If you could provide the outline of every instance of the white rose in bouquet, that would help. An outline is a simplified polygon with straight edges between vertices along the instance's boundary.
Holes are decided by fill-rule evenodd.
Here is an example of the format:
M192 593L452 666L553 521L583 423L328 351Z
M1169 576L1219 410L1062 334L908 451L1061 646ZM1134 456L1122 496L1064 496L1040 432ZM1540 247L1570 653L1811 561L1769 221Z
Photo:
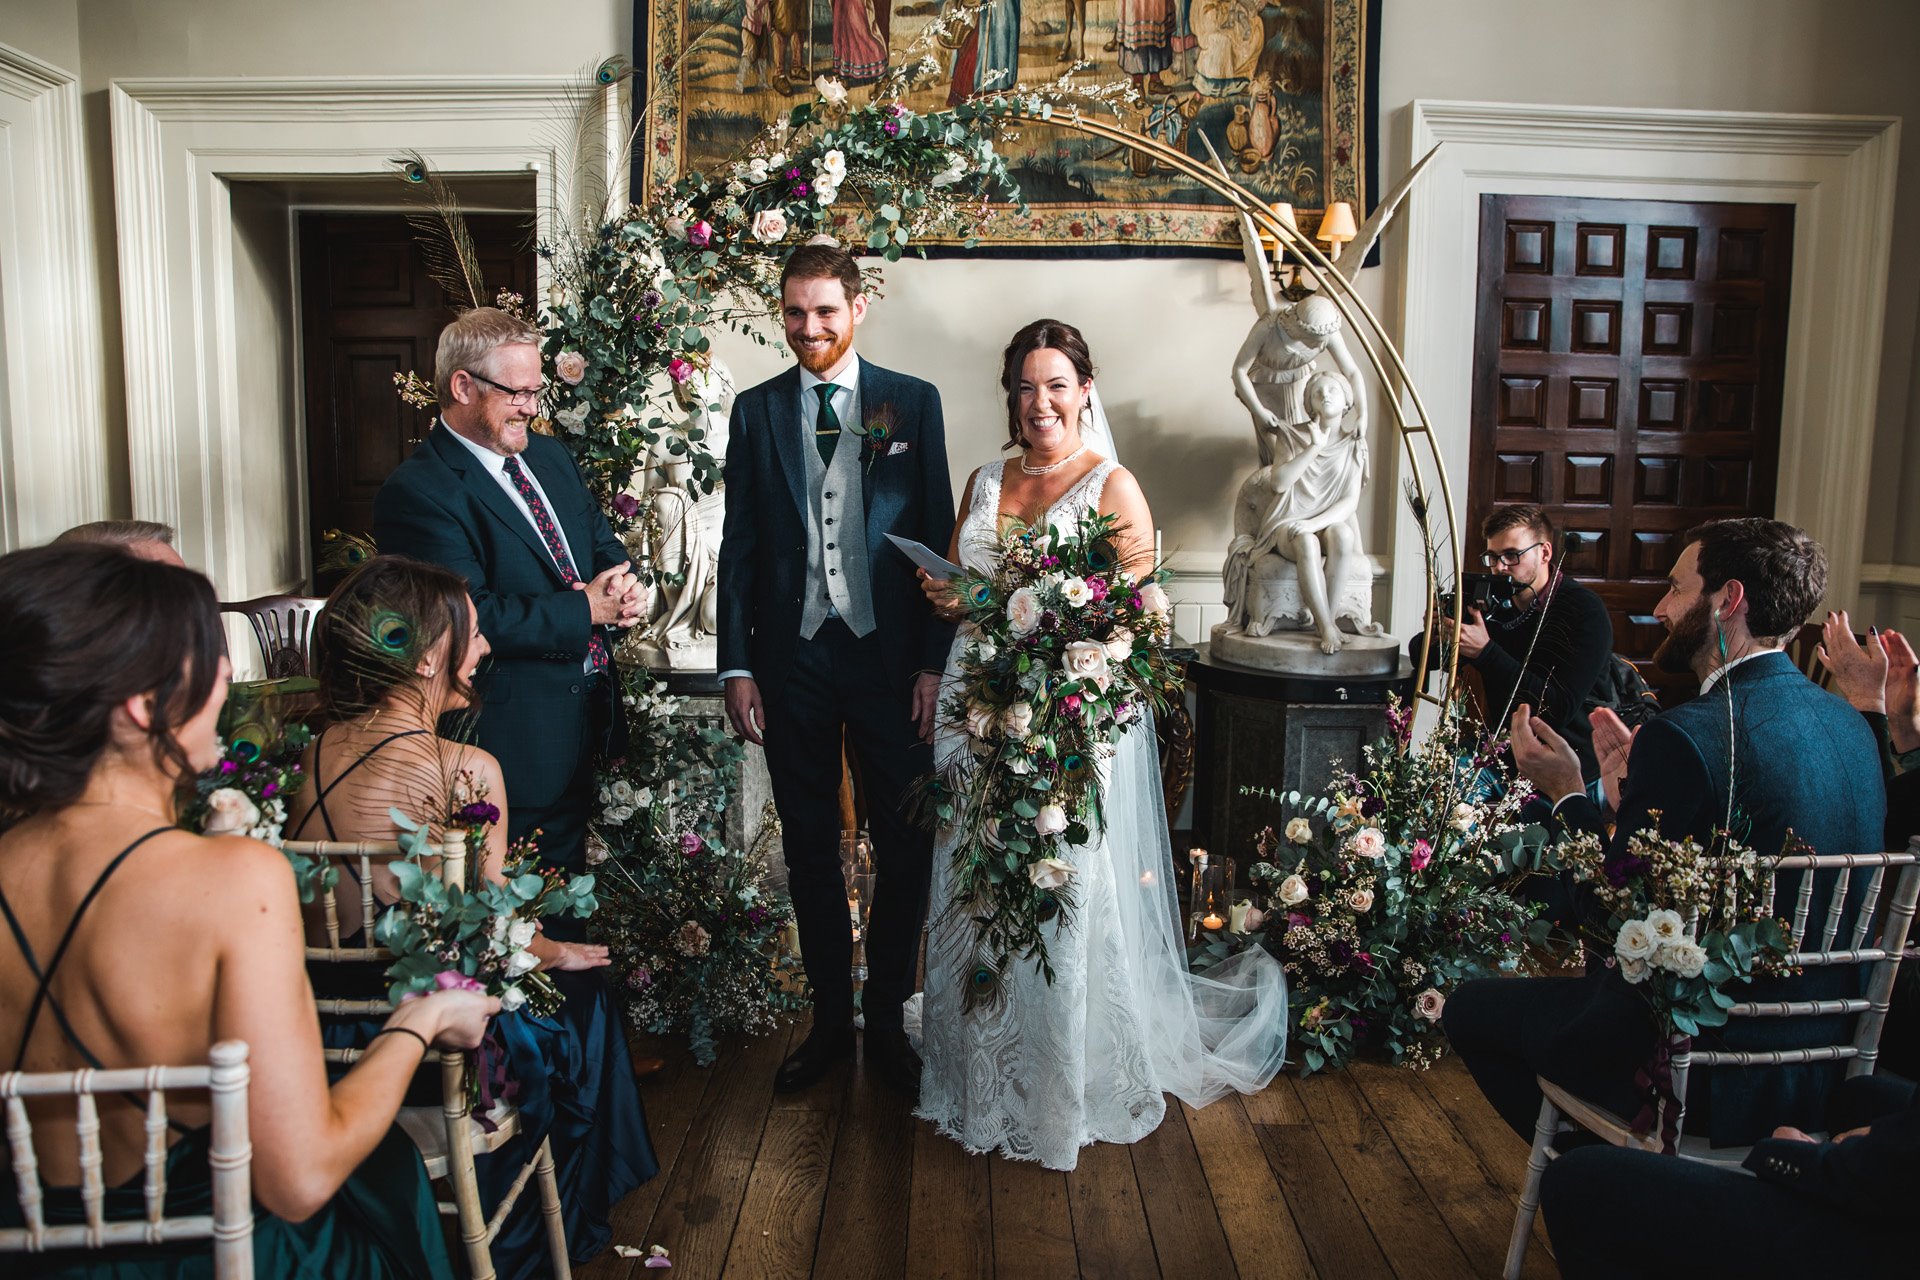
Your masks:
M508 979L517 978L535 970L541 962L529 951L522 950L514 953L509 957L505 969L505 974Z
M502 1010L510 1012L515 1011L526 1005L527 998L523 990L517 985L505 987L499 998Z
M1623 963L1627 961L1646 961L1652 954L1656 946L1645 920L1629 920L1623 924L1616 935L1615 944L1615 954Z
M1041 807L1034 821L1036 833L1042 836L1058 834L1066 830L1068 823L1064 809L1059 804L1048 804Z
M976 642L975 651L975 660L981 664L991 663L998 655L998 648L989 640L982 638Z
M1649 913L1646 922L1647 929L1656 947L1673 944L1686 937L1684 922L1679 914L1669 909L1658 909Z
M1452 817L1452 826L1458 832L1463 834L1471 830L1478 820L1479 816L1477 810L1471 804L1461 803L1455 806Z
M1312 838L1312 827L1310 821L1304 817L1296 817L1287 823L1284 834L1286 839L1291 843L1304 845L1310 842Z
M778 208L767 208L759 211L755 214L751 227L752 233L758 241L764 244L770 244L778 241L787 234L788 224L784 211Z
M828 105L836 107L845 105L848 99L848 90L840 80L822 74L815 81L815 88L819 95Z
M1346 897L1347 905L1357 913L1364 913L1370 909L1374 901L1374 895L1371 890L1362 888L1354 888L1348 892Z
M1276 894L1283 905L1293 906L1306 901L1309 896L1309 891L1306 880L1298 874L1292 874L1283 880Z
M1651 958L1651 963L1668 970L1683 978L1697 978L1703 970L1707 957L1704 947L1697 942L1683 937L1678 941L1660 945Z
M1092 591L1084 578L1074 576L1064 579L1060 586L1062 597L1070 607L1082 608L1092 600Z
M1103 644L1109 661L1115 663L1123 662L1131 656L1135 640L1134 633L1127 627L1115 627Z
M527 948L539 932L537 922L526 919L513 919L507 930L507 941L510 947L519 950Z
M1376 827L1364 827L1355 834L1349 846L1352 853L1358 856L1370 859L1378 859L1384 856L1386 843L1383 833Z
M844 153L837 148L828 150L816 162L816 169L823 175L829 184L836 187L844 182L847 171L847 166Z
M1104 694L1111 682L1105 647L1097 641L1078 640L1068 643L1063 653L1062 669L1070 679L1091 682Z
M969 734L977 739L986 740L992 735L998 716L992 708L976 702L969 705L966 718L966 727Z
M1139 589L1143 608L1152 613L1163 616L1170 613L1170 601L1164 588L1157 582L1148 582Z
M1024 740L1029 734L1035 712L1031 703L1021 702L1015 704L1002 713L1001 726L1005 736L1014 741Z
M245 832L260 822L260 810L245 793L235 788L220 788L209 795L207 803L209 811L203 827L203 835L235 834Z
M1645 980L1649 970L1647 961L1643 959L1636 959L1620 958L1619 963L1619 970L1624 980L1630 984L1637 984Z
M1016 636L1028 636L1038 627L1042 611L1036 593L1029 587L1020 587L1009 596L1005 611L1012 631Z
M1059 858L1044 858L1030 864L1027 868L1031 884L1042 890L1053 890L1065 887L1073 877L1075 870L1073 864Z
M768 160L763 157L755 157L747 162L747 180L756 185L766 181L768 176Z

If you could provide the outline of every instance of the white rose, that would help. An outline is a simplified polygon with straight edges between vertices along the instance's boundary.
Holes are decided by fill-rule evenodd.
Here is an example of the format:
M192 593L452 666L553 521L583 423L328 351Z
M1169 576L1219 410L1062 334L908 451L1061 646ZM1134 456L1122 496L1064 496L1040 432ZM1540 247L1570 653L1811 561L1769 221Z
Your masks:
M1297 817L1289 821L1285 829L1285 838L1290 842L1296 844L1307 844L1312 838L1312 827L1310 821L1303 817Z
M611 848L604 838L594 832L588 832L585 848L587 865L591 866L606 862L612 855Z
M1104 644L1105 651L1110 662L1123 662L1131 656L1135 639L1134 634L1129 628L1117 627L1109 635Z
M1652 958L1652 963L1665 968L1683 978L1695 978L1703 971L1707 958L1704 948L1698 943L1690 939L1683 938L1678 941L1660 946Z
M1356 888L1349 891L1346 898L1347 904L1355 913L1363 913L1369 910L1373 904L1374 896L1371 890L1360 888Z
M1644 981L1648 973L1648 963L1643 959L1632 959L1622 958L1619 962L1619 970L1624 980L1630 984L1637 984Z
M615 823L624 823L632 818L634 811L633 807L625 805L616 805L606 811L605 817L609 821Z
M767 167L771 170L777 170L786 164L787 158L785 151L775 151L765 162Z
M246 831L259 823L261 815L257 806L240 790L231 787L217 789L208 796L209 812L203 826L203 835L234 834Z
M529 951L522 950L514 953L510 956L505 967L505 976L509 979L517 978L536 969L541 961Z
M1106 691L1111 681L1105 649L1098 641L1079 640L1070 642L1066 647L1062 659L1062 669L1069 678L1093 683L1102 693Z
M507 933L507 941L513 949L523 949L529 946L539 931L537 924L534 920L516 919L510 923Z
M1006 761L1008 769L1014 774L1021 776L1029 775L1034 772L1034 766L1030 758L1023 754L1014 756Z
M1351 852L1358 856L1371 859L1381 858L1385 854L1386 843L1383 835L1378 828L1364 827L1355 834L1349 846Z
M1414 1010L1417 1017L1429 1022L1439 1022L1445 1003L1444 995L1435 988L1429 988L1417 994L1414 1003Z
M1615 954L1622 961L1645 961L1652 955L1655 945L1645 921L1639 920L1629 920L1622 925L1615 938Z
M965 157L957 154L951 157L946 167L931 178L931 185L936 188L954 184L965 178L968 172L968 164Z
M1685 929L1684 922L1678 913L1668 909L1659 909L1650 912L1645 923L1656 947L1677 942L1685 937Z
M1065 602L1070 606L1076 608L1083 607L1092 600L1092 592L1084 578L1074 576L1065 578L1060 589Z
M515 984L504 989L499 997L502 1009L509 1012L516 1011L525 1005L527 998L523 990Z
M630 781L623 779L618 779L611 785L611 795L612 799L621 803L631 803L634 797L634 789Z
M1029 733L1034 715L1034 709L1030 703L1020 702L1010 707L1002 714L1001 723L1003 731L1009 739L1017 741L1025 739Z
M1050 890L1064 888L1074 876L1075 868L1070 862L1056 858L1044 858L1030 864L1027 869L1030 881L1037 889Z
M1048 804L1041 807L1034 821L1034 826L1037 834L1043 836L1058 834L1065 831L1068 824L1065 810L1059 804Z
M1471 805L1461 802L1454 807L1452 819L1452 826L1457 832L1466 833L1475 825L1479 816L1476 809Z
M1278 898L1284 905L1293 906L1305 901L1309 896L1309 889L1303 877L1297 874L1288 876L1280 885L1278 891Z
M1157 582L1150 582L1139 588L1143 608L1152 613L1164 616L1170 612L1170 601L1163 587Z
M663 227L669 236L676 240L684 241L687 237L687 224L684 218L677 216L670 216L663 220Z
M746 175L749 182L755 185L766 182L768 175L768 160L763 157L755 157L748 162Z
M778 241L787 234L788 224L784 211L778 208L767 208L756 213L751 226L752 233L762 244L770 244Z
M998 718L993 709L979 703L973 703L968 706L966 717L966 727L969 734L976 739L986 740L991 736Z
M815 185L815 196L817 204L823 208L832 205L837 198L837 185L822 182Z
M838 149L830 149L815 162L816 168L825 178L829 184L837 187L844 181L847 171L846 161L843 152Z
M1037 597L1030 587L1021 587L1012 593L1008 600L1005 610L1011 629L1016 636L1024 636L1032 633L1039 626L1041 610Z
M991 663L998 655L998 649L990 640L982 639L976 643L975 660L982 664Z
M819 96L831 106L837 107L846 104L848 97L848 89L837 79L823 75L816 78L814 84Z

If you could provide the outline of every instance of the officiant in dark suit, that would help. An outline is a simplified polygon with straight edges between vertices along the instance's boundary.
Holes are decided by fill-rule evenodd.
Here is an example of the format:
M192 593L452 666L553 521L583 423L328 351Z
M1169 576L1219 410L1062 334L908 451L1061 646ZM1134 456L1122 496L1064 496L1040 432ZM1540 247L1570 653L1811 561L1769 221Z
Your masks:
M814 1009L812 1033L779 1069L777 1088L802 1089L853 1051L852 936L838 852L842 735L849 739L868 807L876 875L866 941L868 979L863 1002L866 1056L898 1090L917 1097L921 1064L902 1031L902 1006L913 991L931 873L931 835L902 811L907 787L932 768L931 740L952 627L934 618L908 559L885 538L890 533L941 549L947 545L955 519L940 398L931 384L866 362L853 351L854 332L868 312L858 267L844 249L816 242L794 250L782 276L784 329L801 365L738 395L733 407L726 467L726 509L718 569L718 643L728 714L740 734L765 747Z
M499 759L505 777L510 840L539 828L542 859L570 871L583 870L596 752L614 747L623 722L612 649L620 633L643 617L644 597L621 544L561 443L529 431L543 387L539 333L525 322L492 307L462 313L441 335L434 368L441 415L423 444L389 477L374 501L375 537L379 549L445 566L466 578L493 658L482 679L476 742Z

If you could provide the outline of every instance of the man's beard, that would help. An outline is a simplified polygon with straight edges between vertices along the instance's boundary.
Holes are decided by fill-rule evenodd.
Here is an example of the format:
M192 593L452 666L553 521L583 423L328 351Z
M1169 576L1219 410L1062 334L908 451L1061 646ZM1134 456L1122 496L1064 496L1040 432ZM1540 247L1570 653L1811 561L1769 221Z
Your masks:
M1709 642L1711 626L1711 607L1703 595L1687 613L1675 621L1654 654L1657 669L1668 674L1681 675L1694 672L1693 663Z
M853 338L852 329L838 336L825 351L817 355L811 353L807 348L791 344L801 365L816 376L822 376L834 367L850 349Z

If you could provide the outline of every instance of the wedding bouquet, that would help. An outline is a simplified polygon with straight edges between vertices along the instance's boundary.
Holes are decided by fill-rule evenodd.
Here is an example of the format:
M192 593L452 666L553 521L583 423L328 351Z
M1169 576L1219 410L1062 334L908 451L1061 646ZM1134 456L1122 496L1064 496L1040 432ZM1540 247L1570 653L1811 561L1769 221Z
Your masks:
M1545 943L1550 927L1515 891L1536 865L1547 831L1517 818L1532 789L1503 764L1497 744L1478 736L1457 702L1443 709L1441 721L1417 746L1410 743L1412 713L1395 704L1389 708L1389 736L1364 749L1361 771L1337 780L1323 797L1255 790L1281 807L1281 821L1259 836L1244 936L1218 932L1194 948L1193 967L1204 970L1248 945L1263 945L1286 967L1304 1074L1342 1067L1365 1042L1381 1043L1394 1061L1425 1068L1445 1050L1440 1018L1447 995L1465 980L1522 967L1528 943Z
M304 723L283 723L269 711L269 700L236 697L222 713L228 724L220 762L195 778L194 791L181 812L179 825L203 835L243 835L278 847L293 865L302 902L311 902L317 893L338 883L338 869L330 863L286 850L283 841L287 796L298 793L305 784L300 758L312 736Z
M995 997L1005 965L1016 955L1032 960L1049 983L1053 980L1044 927L1070 919L1076 903L1072 846L1086 843L1100 817L1098 766L1123 735L1180 690L1181 675L1167 657L1168 601L1154 573L1139 580L1120 563L1118 518L1090 511L1073 527L1017 527L1003 537L992 573L959 577L952 586L966 607L967 638L955 682L942 705L944 719L965 734L966 750L958 751L923 785L922 814L957 830L952 901L976 923L976 945L966 982L967 1006Z
M593 874L571 876L539 866L536 831L508 849L500 882L488 881L481 869L487 829L499 820L499 809L487 801L485 789L464 772L457 776L454 800L443 826L465 832L470 853L465 883L446 884L437 868L439 849L426 823L416 824L398 809L390 810L404 856L388 865L399 881L400 900L382 915L374 927L374 940L394 954L386 970L392 1002L450 985L474 985L499 998L504 1009L551 1013L559 1008L562 997L529 950L541 918L552 914L586 918L597 909Z

